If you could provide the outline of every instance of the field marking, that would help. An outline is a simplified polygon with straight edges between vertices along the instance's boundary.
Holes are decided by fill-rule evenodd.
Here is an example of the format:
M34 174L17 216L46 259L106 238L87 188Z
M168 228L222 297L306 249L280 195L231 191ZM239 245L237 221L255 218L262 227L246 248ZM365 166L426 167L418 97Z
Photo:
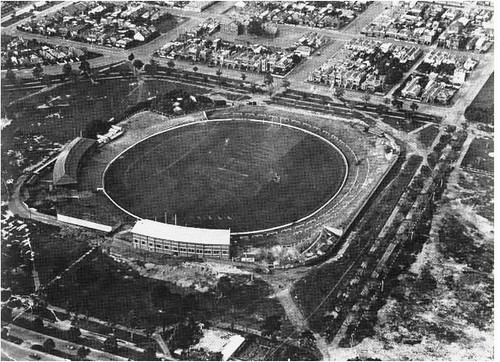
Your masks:
M165 130L159 131L140 140L131 145L121 152L110 161L103 172L101 180L103 193L113 204L128 215L138 220L144 219L120 206L107 192L105 186L105 176L111 165L126 152L133 148L140 143L161 134L175 130L182 127L186 127L195 124L199 124L208 123L242 121L256 122L276 125L280 127L287 127L301 131L318 138L328 144L338 152L344 162L345 171L344 178L337 192L319 208L312 213L298 220L293 221L289 223L266 229L241 232L232 232L231 235L236 235L240 236L247 235L253 235L282 229L302 222L316 215L330 204L338 195L343 189L347 180L350 169L345 155L334 143L322 136L309 130L288 124L275 121L244 118L232 117L234 118L198 120L194 120L171 127ZM355 153L341 140L334 136L335 140L340 142L348 148L355 156Z

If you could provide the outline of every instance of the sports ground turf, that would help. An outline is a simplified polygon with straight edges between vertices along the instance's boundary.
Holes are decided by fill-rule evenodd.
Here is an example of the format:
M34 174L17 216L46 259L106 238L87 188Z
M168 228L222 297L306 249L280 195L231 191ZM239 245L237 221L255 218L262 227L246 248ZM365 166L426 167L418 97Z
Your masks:
M111 163L104 176L104 186L110 197L120 206L137 216L172 223L176 220L178 224L196 227L217 228L230 228L233 233L267 229L296 221L312 213L333 197L342 186L347 171L343 156L337 149L323 139L295 128L268 123L244 121L218 121L187 125L146 139L126 151Z

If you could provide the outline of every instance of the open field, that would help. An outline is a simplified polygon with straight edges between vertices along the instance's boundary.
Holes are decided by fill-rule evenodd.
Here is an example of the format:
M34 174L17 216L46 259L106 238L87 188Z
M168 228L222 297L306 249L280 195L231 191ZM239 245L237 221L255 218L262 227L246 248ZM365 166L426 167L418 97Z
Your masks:
M433 125L432 125L425 128L418 132L418 138L421 143L427 148L429 148L433 143L435 139L439 133L439 128Z
M493 124L494 118L494 73L492 73L486 82L472 102L466 109L464 114L467 120L474 122L478 122L482 123Z
M494 170L494 160L493 156L494 148L494 143L493 139L483 138L475 138L470 145L468 150L460 166L467 168L478 171L487 172L493 174Z
M338 151L319 138L292 128L275 124L246 121L220 121L185 126L150 138L138 144L121 155L108 169L105 175L105 187L109 195L122 207L140 217L163 220L176 215L178 224L198 227L219 228L228 228L236 232L265 229L292 222L310 214L332 197L342 185L346 171L342 157Z

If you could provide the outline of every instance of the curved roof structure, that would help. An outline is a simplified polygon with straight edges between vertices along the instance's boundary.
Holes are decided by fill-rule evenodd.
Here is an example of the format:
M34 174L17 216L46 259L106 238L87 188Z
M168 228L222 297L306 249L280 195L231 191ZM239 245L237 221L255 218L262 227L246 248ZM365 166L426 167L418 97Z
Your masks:
M96 142L95 140L81 137L77 137L65 146L58 156L54 166L53 175L53 184L57 186L76 184L77 182L77 176L78 166L82 157Z
M211 245L230 245L230 229L210 229L187 227L163 223L144 219L136 222L131 231L133 233L155 238L187 243Z

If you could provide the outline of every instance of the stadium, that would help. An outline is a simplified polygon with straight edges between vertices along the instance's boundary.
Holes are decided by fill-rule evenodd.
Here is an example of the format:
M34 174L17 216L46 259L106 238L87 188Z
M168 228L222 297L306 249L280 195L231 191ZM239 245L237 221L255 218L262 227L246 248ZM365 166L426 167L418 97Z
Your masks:
M394 141L379 132L367 132L361 121L307 116L269 107L241 106L174 118L147 111L132 116L120 125L124 131L123 136L101 147L97 153L83 160L78 170L78 190L101 190L100 202L112 204L117 214L126 215L122 220L136 220L131 232L134 248L173 255L206 258L258 260L262 258L294 261L317 257L337 241L393 165L397 148ZM94 221L103 219L97 215Z

